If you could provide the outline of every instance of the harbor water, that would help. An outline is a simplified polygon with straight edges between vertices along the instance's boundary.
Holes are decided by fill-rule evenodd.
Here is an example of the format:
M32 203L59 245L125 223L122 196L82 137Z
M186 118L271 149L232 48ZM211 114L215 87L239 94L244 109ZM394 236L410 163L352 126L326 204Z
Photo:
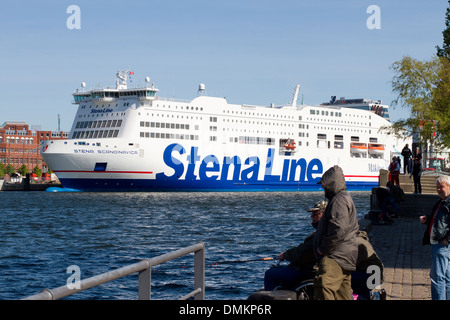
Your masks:
M312 231L310 215L307 211L317 201L324 199L324 192L267 192L157 193L61 193L39 192L0 192L1 213L0 226L0 299L4 300L24 298L37 293L45 288L55 288L66 284L72 273L67 273L69 266L78 265L83 279L137 262L145 258L150 258L203 241L206 246L205 296L209 300L244 300L253 292L263 286L264 271L277 261L244 261L270 257L277 257L279 253L303 241L304 237ZM177 299L193 289L193 256L189 255L155 267L152 272L152 299ZM136 274L76 294L65 299L137 299L138 279ZM370 192L351 192L361 219L369 210Z

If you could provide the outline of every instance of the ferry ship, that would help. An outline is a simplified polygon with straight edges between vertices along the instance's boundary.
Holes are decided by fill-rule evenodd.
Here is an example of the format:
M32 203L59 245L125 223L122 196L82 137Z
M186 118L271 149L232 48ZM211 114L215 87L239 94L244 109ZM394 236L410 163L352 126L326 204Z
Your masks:
M163 98L158 95L159 90L145 77L146 85L130 89L127 83L132 71L117 72L116 86L86 90L85 82L73 95L73 102L78 108L68 140L54 141L44 141L40 151L49 168L56 174L63 186L62 191L201 191L307 191L320 190L321 186L317 183L324 172L330 167L338 165L343 169L349 190L368 190L378 185L379 169L387 169L392 157L399 155L407 140L400 140L379 129L390 124L388 106L368 99L347 99L333 97L329 102L314 106L297 104L300 85L295 88L292 102L283 106L268 105L264 106L228 103L225 98L211 97L206 94L205 86L201 84L195 98L190 101Z

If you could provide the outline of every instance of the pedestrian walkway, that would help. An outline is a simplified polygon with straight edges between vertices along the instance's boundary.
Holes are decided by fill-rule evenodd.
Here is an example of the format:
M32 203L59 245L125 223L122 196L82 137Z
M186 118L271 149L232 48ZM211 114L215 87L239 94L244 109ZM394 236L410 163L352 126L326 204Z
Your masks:
M403 217L396 218L394 224L390 225L373 225L369 228L369 232L371 243L381 259L385 267L383 287L386 291L388 300L431 300L429 271L431 263L431 246L422 246L422 238L424 231L424 225L420 224L418 217Z

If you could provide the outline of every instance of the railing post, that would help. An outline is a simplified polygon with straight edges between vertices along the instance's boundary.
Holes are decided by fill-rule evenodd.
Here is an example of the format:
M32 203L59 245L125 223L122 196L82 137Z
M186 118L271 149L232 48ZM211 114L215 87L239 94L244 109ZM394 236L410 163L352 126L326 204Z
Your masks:
M138 299L141 300L151 300L151 268L152 266L149 260L147 258L148 266L146 269L139 272L138 285Z
M200 289L200 292L194 296L194 300L204 300L205 298L205 246L203 242L200 243L201 249L195 252L194 255L194 290L199 289Z

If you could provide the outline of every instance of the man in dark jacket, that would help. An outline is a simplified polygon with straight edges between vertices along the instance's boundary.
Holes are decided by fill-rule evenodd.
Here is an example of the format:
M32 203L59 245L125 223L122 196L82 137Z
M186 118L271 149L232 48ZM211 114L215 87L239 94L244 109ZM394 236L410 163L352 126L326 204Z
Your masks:
M436 186L437 192L440 198L433 208L430 216L421 216L419 221L427 225L423 239L423 245L431 244L432 250L432 262L430 270L431 288L432 300L450 300L450 248L449 244L450 238L450 176L443 175L438 177L436 181Z
M351 272L355 271L356 267L358 252L358 243L356 237L359 227L357 219L357 212L353 201L347 190L344 175L342 169L336 165L326 171L319 182L325 190L325 195L329 202L320 222L314 240L314 252L317 258L320 259L318 272L314 280L314 293L315 299L321 300L323 299L352 300L351 287Z
M403 171L404 169L404 174L406 174L406 172L411 173L411 166L410 162L412 154L412 152L409 148L407 143L404 148L402 150L401 154L403 157L404 166Z

